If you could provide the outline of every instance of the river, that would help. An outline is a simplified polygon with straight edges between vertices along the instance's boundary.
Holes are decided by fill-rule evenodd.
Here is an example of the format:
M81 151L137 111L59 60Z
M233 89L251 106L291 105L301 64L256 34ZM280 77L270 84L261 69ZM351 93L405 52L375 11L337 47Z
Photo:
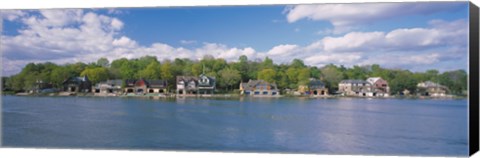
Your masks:
M468 152L467 100L385 99L344 98L322 99L282 98L203 99L190 98L184 99L157 100L136 98L102 97L36 97L2 96L2 145L8 147L108 149L163 150L204 151L255 152L337 154L386 155L467 156Z

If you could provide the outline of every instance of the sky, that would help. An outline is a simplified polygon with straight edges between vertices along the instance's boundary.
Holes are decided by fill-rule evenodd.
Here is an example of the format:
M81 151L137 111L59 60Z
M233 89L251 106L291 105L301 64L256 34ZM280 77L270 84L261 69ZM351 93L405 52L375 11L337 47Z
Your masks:
M383 67L405 69L413 71L422 71L433 69L444 71L462 69L466 70L468 66L468 2L419 2L407 3L357 3L335 4L284 5L239 6L185 7L131 8L87 9L14 10L1 10L2 28L0 47L2 59L2 76L8 76L18 73L28 63L51 62L61 64L80 62L91 63L102 57L113 60L125 57L131 59L153 54L160 60L180 58L200 59L207 54L230 61L237 61L240 55L245 55L251 60L270 58L277 64L287 64L296 58L301 59L308 65L320 67L331 63L345 66L378 64Z

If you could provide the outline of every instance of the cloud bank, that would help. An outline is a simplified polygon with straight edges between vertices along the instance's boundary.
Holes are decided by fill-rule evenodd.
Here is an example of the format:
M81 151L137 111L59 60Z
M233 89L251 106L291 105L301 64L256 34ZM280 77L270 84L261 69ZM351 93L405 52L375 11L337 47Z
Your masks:
M426 3L415 3L370 3L348 4L332 4L310 5L299 5L287 7L284 13L287 13L286 18L289 23L293 23L300 20L305 19L316 21L329 21L334 27L333 33L344 33L356 27L361 24L365 24L394 17L423 14L430 14L438 12L453 11L457 10L463 6L463 3Z
M306 45L300 45L293 43L287 43L279 44L266 51L258 51L251 47L230 47L221 43L203 43L197 48L174 47L165 43L154 43L150 45L140 45L136 40L121 34L126 23L110 14L106 15L87 10L67 9L57 10L23 11L2 11L2 19L24 25L17 30L18 34L1 36L2 66L3 75L8 76L19 72L27 63L48 61L60 64L79 62L93 62L102 57L106 57L111 61L122 57L131 58L136 58L147 55L153 55L160 59L189 58L194 60L199 59L208 54L218 58L223 58L229 61L236 61L240 55L245 55L250 59L262 59L267 56L271 58L277 63L287 63L296 58L304 60L306 64L314 66L322 66L330 63L347 66L371 64L378 64L392 68L405 68L415 70L423 70L435 68L450 69L466 68L468 63L458 64L466 61L466 47L468 40L468 22L462 19L450 21L440 20L431 20L428 27L422 28L399 28L391 31L359 32L352 31L341 35L326 36ZM305 18L313 20L328 20L336 27L347 27L359 22L367 22L407 13L395 12L412 4L399 4L377 4L376 9L366 9L370 4L357 4L353 6L337 4L316 6L312 5L307 6L301 5L287 8L287 18L289 22L294 22ZM407 14L434 12L434 8L419 5L409 10L415 12ZM180 44L187 45L197 43L193 40L183 40ZM314 8L315 12L307 11ZM356 15L363 14L362 18ZM457 67L448 67L453 64Z

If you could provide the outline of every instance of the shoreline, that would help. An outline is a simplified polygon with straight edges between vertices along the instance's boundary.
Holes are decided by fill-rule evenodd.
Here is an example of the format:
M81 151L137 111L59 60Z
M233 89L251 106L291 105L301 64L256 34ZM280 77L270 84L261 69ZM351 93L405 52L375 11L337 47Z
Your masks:
M196 95L192 94L188 95L165 94L158 94L154 95L150 94L139 95L135 94L109 94L87 93L71 93L67 92L51 93L38 94L32 93L6 93L2 92L2 95L21 96L54 97L108 97L131 98L138 98L161 99L168 99L177 98L181 99L186 98L205 98L224 99L247 98L291 98L314 99L322 99L345 98L370 99L416 99L421 100L444 99L467 99L469 96L457 96L453 95L443 96L399 96L377 97L350 96L332 95L321 96L299 95L289 95L267 96L256 96L236 94L204 94Z

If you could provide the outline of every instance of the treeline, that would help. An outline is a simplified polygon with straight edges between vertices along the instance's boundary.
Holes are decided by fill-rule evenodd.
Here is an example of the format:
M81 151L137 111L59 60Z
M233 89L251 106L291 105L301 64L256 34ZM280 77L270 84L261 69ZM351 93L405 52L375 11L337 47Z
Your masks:
M392 94L397 94L406 89L415 94L417 83L429 80L447 86L452 94L463 95L467 89L467 73L463 70L448 71L440 74L437 70L429 70L425 72L412 72L408 70L382 68L378 65L356 66L349 68L330 64L323 67L307 66L301 59L293 59L289 64L274 64L272 60L267 57L262 60L250 60L245 56L240 56L238 62L228 62L221 58L214 58L213 56L207 55L200 60L180 59L159 61L155 56L146 56L135 59L130 59L122 58L110 62L105 58L101 58L96 62L86 64L81 62L63 65L57 65L50 62L34 64L34 63L27 64L20 73L9 77L4 77L4 88L18 92L33 89L37 80L41 80L47 83L52 83L54 87L61 88L63 82L66 78L87 75L93 84L110 79L136 79L140 78L149 79L161 79L168 80L170 90L175 88L175 77L182 75L190 75L197 76L203 73L209 76L216 77L217 81L217 89L221 90L230 91L238 88L240 82L246 82L250 79L261 79L271 82L275 82L280 90L291 89L297 89L299 84L307 84L310 78L316 78L322 80L329 89L330 92L336 92L339 82L344 79L360 79L364 80L369 77L381 77L389 82Z

